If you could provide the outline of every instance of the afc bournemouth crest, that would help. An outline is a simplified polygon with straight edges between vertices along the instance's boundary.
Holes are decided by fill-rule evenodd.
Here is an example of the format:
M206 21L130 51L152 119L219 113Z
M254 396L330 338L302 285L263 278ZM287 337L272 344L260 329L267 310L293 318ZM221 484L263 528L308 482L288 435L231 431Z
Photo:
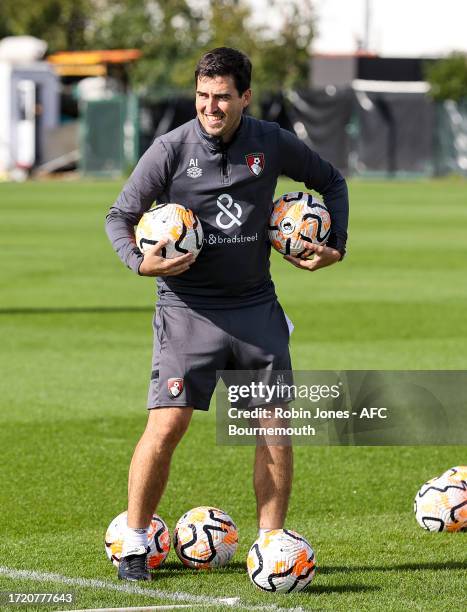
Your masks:
M176 398L183 392L184 386L184 378L170 378L167 382L168 391L171 398Z
M264 153L251 153L245 156L246 162L251 173L255 176L259 176L263 172L265 164Z

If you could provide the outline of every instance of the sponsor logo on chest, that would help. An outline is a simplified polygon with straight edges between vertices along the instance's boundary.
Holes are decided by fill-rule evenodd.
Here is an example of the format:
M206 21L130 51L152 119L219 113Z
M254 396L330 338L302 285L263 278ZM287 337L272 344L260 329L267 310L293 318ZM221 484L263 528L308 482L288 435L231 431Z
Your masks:
M239 203L235 201L231 195L226 192L218 196L216 203L218 211L215 217L215 224L222 231L219 233L208 233L204 235L204 243L211 246L220 245L227 245L244 246L251 242L255 242L259 240L259 234L257 230L254 234L247 235L240 233L236 234L235 230L241 230L244 221L245 211ZM231 234L225 230L234 230Z
M226 193L219 195L216 203L220 211L216 217L216 223L218 227L224 230L229 229L236 225L240 227L242 223L240 220L243 212L241 206L233 200L232 196Z

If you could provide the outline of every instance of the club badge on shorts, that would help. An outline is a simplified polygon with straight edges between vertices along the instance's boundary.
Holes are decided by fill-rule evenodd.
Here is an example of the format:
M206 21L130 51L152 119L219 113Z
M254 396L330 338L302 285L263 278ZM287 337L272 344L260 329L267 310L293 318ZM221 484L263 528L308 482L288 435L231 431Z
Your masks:
M259 176L263 172L265 164L265 159L263 153L250 153L245 156L248 167L251 173L255 176Z
M176 398L183 392L184 386L184 378L170 378L167 382L168 392L172 399Z

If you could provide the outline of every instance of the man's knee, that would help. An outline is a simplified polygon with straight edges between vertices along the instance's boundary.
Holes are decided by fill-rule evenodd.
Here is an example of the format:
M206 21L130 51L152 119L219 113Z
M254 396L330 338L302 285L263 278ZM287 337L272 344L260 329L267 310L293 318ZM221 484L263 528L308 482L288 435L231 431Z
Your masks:
M291 464L293 461L293 448L291 444L278 444L273 441L271 444L265 443L256 446L257 459L267 465L278 465Z
M162 407L150 410L145 433L149 435L162 447L168 449L176 446L183 436L187 429L191 419L193 409L189 407Z

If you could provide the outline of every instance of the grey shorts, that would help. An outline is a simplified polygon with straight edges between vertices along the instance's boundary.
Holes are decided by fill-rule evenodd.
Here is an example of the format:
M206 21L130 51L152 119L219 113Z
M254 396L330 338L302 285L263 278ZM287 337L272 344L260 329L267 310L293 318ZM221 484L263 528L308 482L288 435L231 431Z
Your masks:
M243 308L194 310L186 307L158 306L153 320L154 344L151 378L148 395L148 409L175 406L191 406L199 410L208 410L218 379L216 372L224 370L255 370L255 378L267 383L269 371L291 371L291 362L289 350L289 329L283 310L276 300L267 303Z

